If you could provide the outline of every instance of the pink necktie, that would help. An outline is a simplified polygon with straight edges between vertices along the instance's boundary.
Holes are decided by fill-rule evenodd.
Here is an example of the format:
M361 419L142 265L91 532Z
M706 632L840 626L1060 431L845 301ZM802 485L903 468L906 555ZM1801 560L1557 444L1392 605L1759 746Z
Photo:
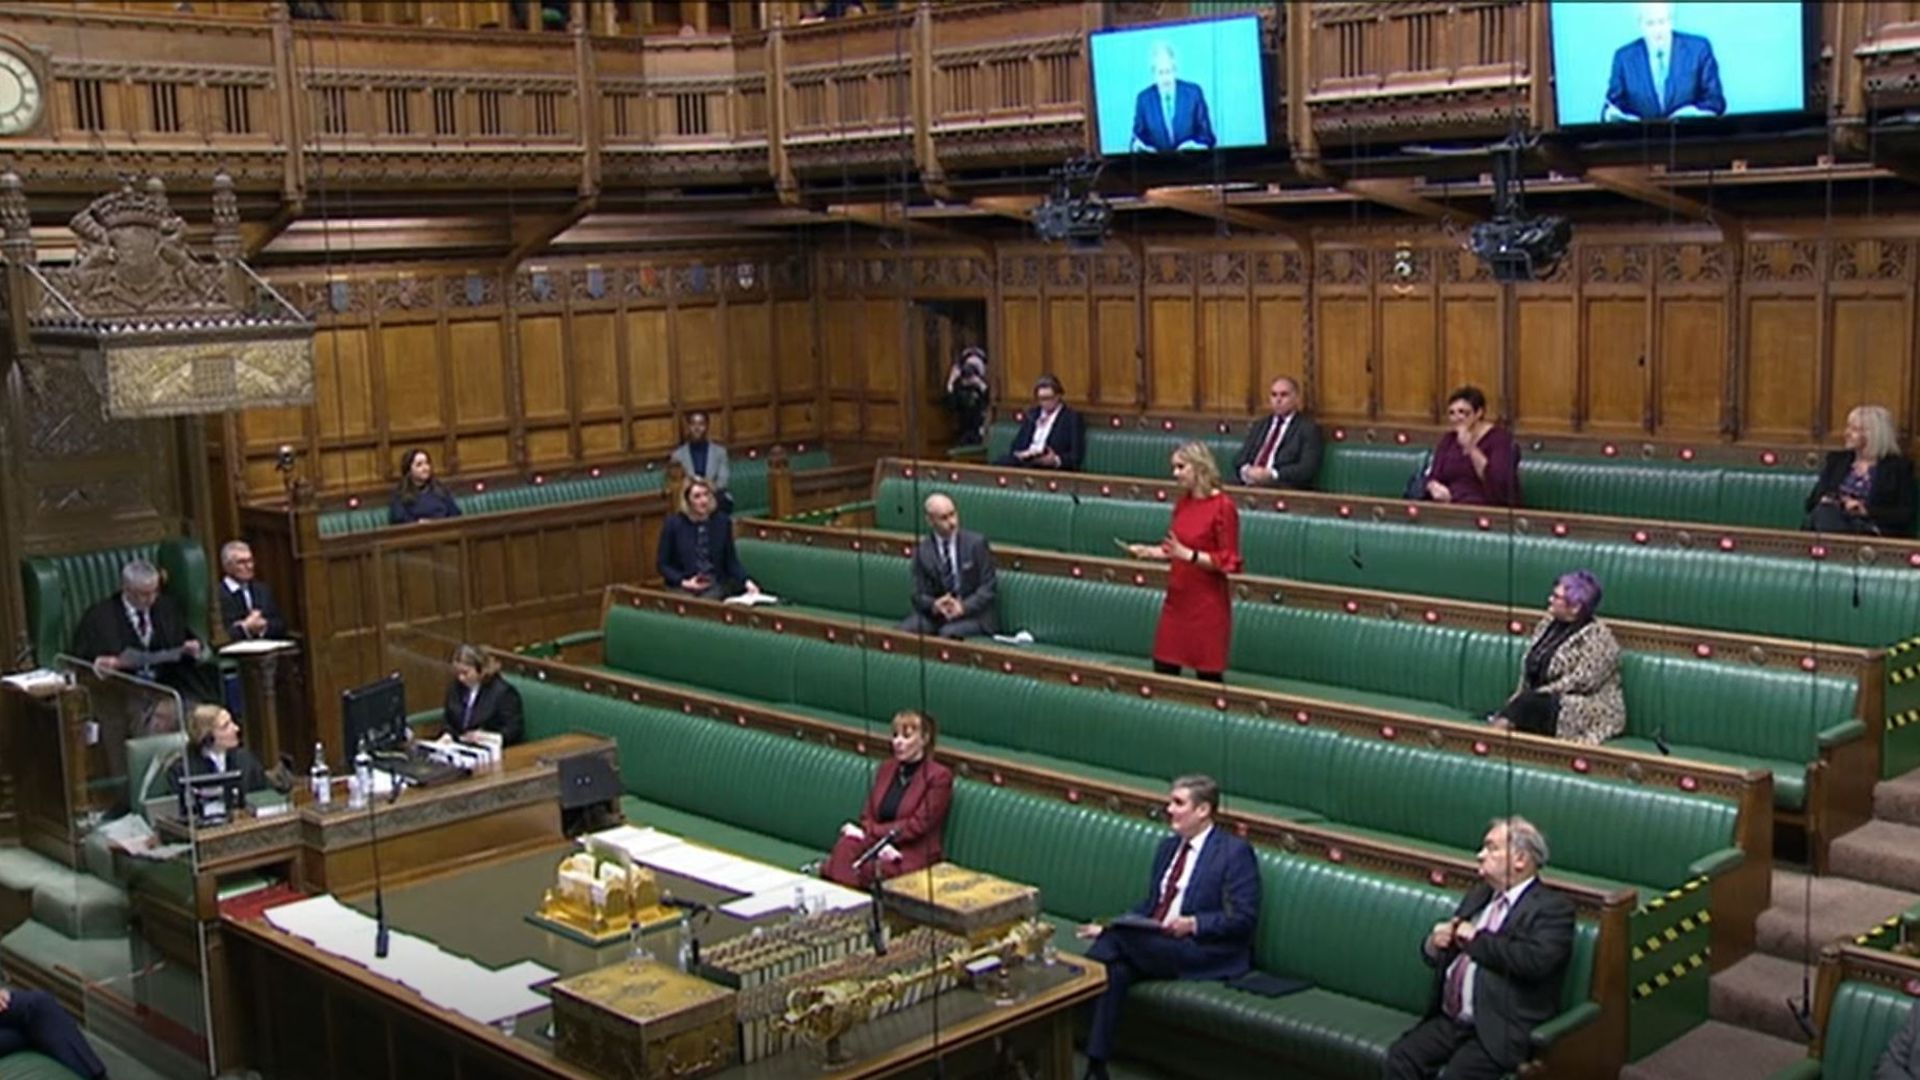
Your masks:
M1472 960L1463 949L1452 962L1448 968L1443 999L1443 1009L1450 1018L1459 1019L1465 1005L1464 994L1466 979ZM1494 899L1487 920L1477 933L1497 931L1503 922L1507 907L1507 897L1503 892Z

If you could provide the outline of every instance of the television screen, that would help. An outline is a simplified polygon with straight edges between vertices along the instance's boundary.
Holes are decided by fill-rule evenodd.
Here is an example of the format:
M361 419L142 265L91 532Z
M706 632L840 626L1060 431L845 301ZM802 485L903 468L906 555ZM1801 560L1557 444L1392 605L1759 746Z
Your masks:
M401 675L395 673L381 680L342 692L342 725L345 742L345 758L348 764L363 745L370 750L405 744L408 740L405 687Z
M1556 104L1560 125L1701 119L1804 110L1806 106L1806 42L1802 2L1600 2L1553 0L1550 10Z
M1098 141L1102 155L1181 153L1267 144L1267 105L1262 74L1259 16L1249 15L1210 20L1101 31L1090 37Z

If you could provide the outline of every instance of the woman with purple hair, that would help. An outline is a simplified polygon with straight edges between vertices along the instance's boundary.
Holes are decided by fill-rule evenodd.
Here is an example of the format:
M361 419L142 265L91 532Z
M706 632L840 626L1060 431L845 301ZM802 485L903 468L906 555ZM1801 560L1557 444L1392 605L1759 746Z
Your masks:
M1620 672L1620 649L1610 630L1594 617L1602 596L1601 584L1589 570L1577 570L1559 577L1551 593L1546 616L1536 627L1524 658L1520 682L1513 696L1488 720L1497 727L1595 745L1620 734L1625 728L1625 707Z

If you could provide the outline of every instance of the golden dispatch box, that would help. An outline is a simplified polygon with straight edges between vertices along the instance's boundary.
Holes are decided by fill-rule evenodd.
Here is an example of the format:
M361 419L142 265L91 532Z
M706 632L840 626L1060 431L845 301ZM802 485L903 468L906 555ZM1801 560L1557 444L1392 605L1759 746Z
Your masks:
M683 1080L723 1069L739 1061L738 1030L735 1020L735 992L657 962L635 969L623 962L557 981L551 987L555 1025L554 1046L559 1058L617 1080Z
M1041 907L1038 888L1003 879L943 861L919 871L892 878L884 883L887 909L913 921L966 938L974 945L998 936L1015 923L1038 915Z

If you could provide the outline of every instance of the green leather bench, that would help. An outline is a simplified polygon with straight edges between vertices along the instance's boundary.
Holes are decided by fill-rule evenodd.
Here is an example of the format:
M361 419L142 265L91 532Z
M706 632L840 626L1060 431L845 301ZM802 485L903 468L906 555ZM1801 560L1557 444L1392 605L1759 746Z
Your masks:
M1453 720L1476 719L1498 707L1513 690L1526 639L1407 620L1395 621L1237 600L1230 675L1236 683L1293 695ZM1630 728L1613 746L1653 753L1657 736L1678 756L1774 772L1776 805L1792 810L1805 809L1808 771L1827 747L1863 737L1866 727L1853 716L1858 686L1842 677L1784 672L1694 658L1627 652L1622 659ZM1158 589L1004 569L999 574L1000 621L1007 632L1024 628L1036 638L1035 648L1145 668L1162 596ZM907 561L893 542L862 553L743 537L739 551L762 587L790 603L832 615L895 622L905 614L911 589ZM1118 505L1103 502L1082 505L1081 513Z
M1798 529L1804 516L1803 502L1818 473L1794 467L1746 467L1533 453L1522 451L1521 482L1524 504L1530 508L1641 519L1690 521L1759 528ZM1401 497L1413 472L1430 446L1361 444L1328 440L1316 488L1323 491L1388 498ZM1134 427L1119 429L1090 424L1083 470L1091 474L1161 478L1168 476L1168 454L1187 434ZM1237 434L1203 436L1224 471L1239 451L1245 427ZM1017 423L997 421L989 432L988 460L997 459L1010 445Z
M1456 897L1421 883L1377 877L1332 864L1263 849L1259 854L1263 888L1255 961L1262 970L1312 980L1314 989L1279 999L1258 998L1212 984L1142 986L1130 1003L1124 1049L1154 1055L1175 1039L1204 1040L1216 1053L1165 1063L1185 1075L1363 1077L1379 1074L1388 1045L1423 1012L1430 974L1416 955L1421 936L1449 911ZM630 819L778 863L793 866L819 857L871 783L873 763L850 752L516 677L532 739L580 729L616 739ZM945 835L948 857L964 865L1038 886L1062 947L1078 948L1069 931L1077 922L1108 917L1137 903L1148 864L1164 830L1150 822L963 778L958 781ZM1583 919L1562 991L1567 1008L1535 1034L1538 1044L1590 1020L1600 1011L1589 999L1597 929ZM1368 912L1368 934L1302 933L1302 928L1344 926L1358 909Z
M86 1080L53 1059L34 1051L18 1051L0 1057L0 1080Z
M498 513L537 507L616 498L661 490L664 480L664 469L622 471L543 484L520 484L495 486L484 492L457 495L464 516ZM764 456L753 459L736 459L730 467L730 490L735 498L735 517L764 516L769 510L768 463ZM362 533L388 527L388 508L384 500L378 504L321 513L318 524L321 537ZM817 449L789 455L790 469L799 472L826 467L832 463L829 451Z
M20 568L29 637L37 664L47 665L68 648L79 619L89 607L121 589L121 569L131 560L144 557L165 575L164 591L179 604L190 628L202 641L211 641L208 612L211 584L208 555L197 539L174 537L155 543L52 556L33 556L22 559Z
M1892 987L1864 981L1847 980L1837 987L1828 1015L1819 1056L1802 1060L1774 1074L1773 1080L1873 1080L1876 1062L1917 1005L1914 998Z
M1476 851L1487 819L1502 813L1527 814L1553 837L1557 866L1571 877L1605 888L1632 888L1649 897L1737 865L1743 857L1734 842L1737 808L1727 800L1651 789L1382 740L1355 738L1327 729L1055 684L959 665L922 666L918 659L627 607L612 607L606 616L605 665L652 680L781 708L859 732L879 731L898 709L925 706L941 719L944 745L1103 782L1153 789L1164 783L1170 747L1187 747L1178 768L1211 772L1240 808L1279 818L1313 822L1459 856Z

